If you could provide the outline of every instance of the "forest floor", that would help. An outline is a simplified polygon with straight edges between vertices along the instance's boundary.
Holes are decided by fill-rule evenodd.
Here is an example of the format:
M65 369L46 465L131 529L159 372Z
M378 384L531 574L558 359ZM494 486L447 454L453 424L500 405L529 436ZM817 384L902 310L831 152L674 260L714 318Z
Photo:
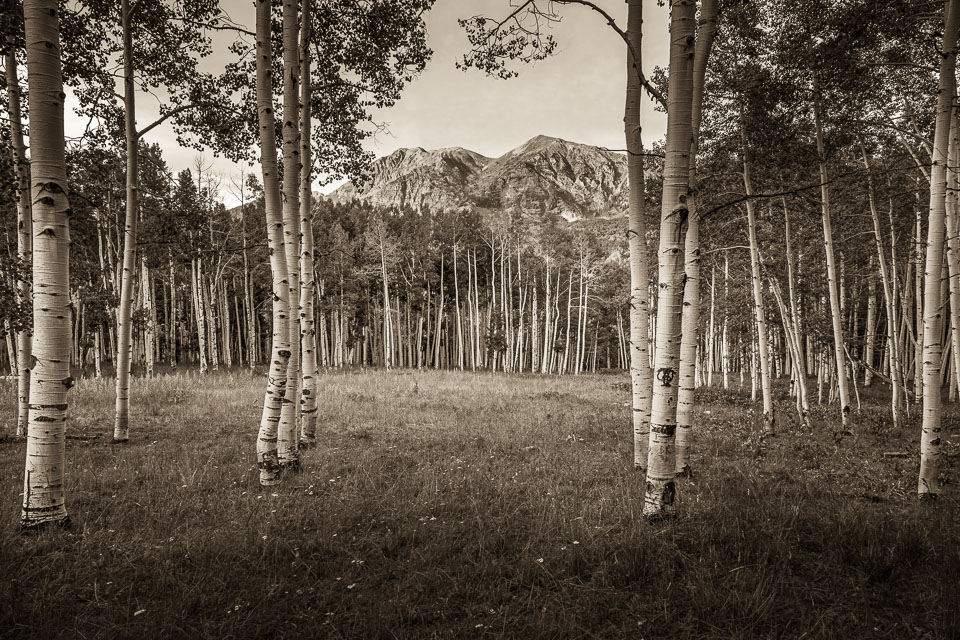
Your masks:
M643 520L643 477L633 470L628 378L625 374L562 377L402 371L326 373L320 378L320 448L304 453L304 472L267 491L259 488L254 449L265 380L245 373L165 376L133 383L130 443L111 445L113 381L82 379L72 392L67 447L67 501L73 528L21 535L18 528L25 443L7 438L0 446L0 638L304 637L315 638L435 637L824 638L960 638L960 410L946 405L942 497L931 502L917 502L919 412L915 410L901 432L892 431L882 389L870 390L854 434L835 444L836 408L815 408L812 433L788 420L790 402L780 390L781 434L758 456L759 416L746 391L699 390L692 477L680 480L678 517L653 524ZM8 434L14 425L15 380L0 381L0 416Z

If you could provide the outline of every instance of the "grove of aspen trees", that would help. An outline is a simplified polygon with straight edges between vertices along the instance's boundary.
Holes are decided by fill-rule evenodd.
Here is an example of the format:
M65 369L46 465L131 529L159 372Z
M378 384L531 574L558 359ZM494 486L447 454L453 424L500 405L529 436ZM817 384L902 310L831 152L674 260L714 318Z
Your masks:
M617 462L631 473L644 526L668 526L687 509L684 484L701 473L700 429L707 416L700 394L723 390L748 422L753 457L775 456L786 432L825 434L841 452L869 429L885 429L887 454L918 462L902 472L920 500L956 494L944 472L956 464L957 440L943 419L960 393L960 112L956 71L960 0L671 0L666 25L643 17L662 8L641 0L497 0L459 17L462 73L492 76L507 90L567 45L552 27L573 20L598 22L619 46L623 86L622 149L613 149L624 206L606 215L562 218L543 207L497 197L457 206L393 206L323 195L331 183L349 178L360 193L370 184L380 120L432 62L427 20L435 0L253 0L256 21L241 25L218 0L3 0L0 34L6 82L0 105L0 213L7 250L0 252L1 367L15 408L0 424L2 440L24 461L20 529L66 528L82 514L70 508L69 437L74 394L103 378L114 404L99 406L96 428L118 457L144 439L137 414L138 384L169 375L214 388L237 374L260 388L245 454L257 491L283 491L328 447L337 419L326 402L340 372L443 372L497 376L518 388L544 378L615 380L624 412L607 427L625 449ZM171 169L171 149L151 139L160 126L173 128L180 148L196 151L192 168ZM651 28L667 28L663 67L643 62ZM662 140L642 131L654 112L667 119ZM214 72L206 60L227 35L230 44ZM214 157L234 163L230 174L212 169ZM67 111L85 130L64 131ZM160 95L159 112L139 105ZM18 506L4 502L5 519Z

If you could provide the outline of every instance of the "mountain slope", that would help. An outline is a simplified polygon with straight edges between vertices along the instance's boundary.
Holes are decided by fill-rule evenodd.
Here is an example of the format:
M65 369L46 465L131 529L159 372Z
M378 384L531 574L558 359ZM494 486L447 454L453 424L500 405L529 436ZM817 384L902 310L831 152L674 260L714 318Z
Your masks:
M563 217L568 220L623 215L627 209L627 176L625 156L594 147L545 136L537 136L500 157L492 159L459 147L428 151L420 148L399 150L372 163L367 174L368 180L360 187L348 182L328 196L332 201L341 202L359 199L378 206L413 209L450 210L481 207Z

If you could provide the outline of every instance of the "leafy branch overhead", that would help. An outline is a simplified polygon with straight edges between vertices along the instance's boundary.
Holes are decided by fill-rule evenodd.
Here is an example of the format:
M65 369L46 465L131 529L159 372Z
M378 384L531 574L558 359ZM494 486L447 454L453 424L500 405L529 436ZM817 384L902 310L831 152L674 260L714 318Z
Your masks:
M524 0L501 19L478 15L458 20L459 25L463 28L472 47L456 64L457 68L464 70L475 68L489 75L505 79L516 77L519 73L514 64L528 64L543 60L556 52L557 43L553 35L545 32L561 21L562 17L558 10L558 6L575 5L586 8L599 15L615 34L623 41L633 60L642 60L641 53L634 46L626 30L620 27L613 16L597 4L588 0ZM661 108L666 109L666 99L660 88L647 78L640 65L635 64L633 68L642 87Z

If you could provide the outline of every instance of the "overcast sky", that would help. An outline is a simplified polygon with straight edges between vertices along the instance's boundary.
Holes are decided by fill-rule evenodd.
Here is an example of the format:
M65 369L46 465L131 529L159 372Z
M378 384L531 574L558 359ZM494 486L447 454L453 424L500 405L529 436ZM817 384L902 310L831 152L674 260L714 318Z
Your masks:
M438 0L427 18L429 46L435 51L424 72L408 86L397 106L377 114L376 119L387 124L389 131L367 145L379 157L403 147L435 148L460 146L494 158L540 134L616 149L624 148L623 119L625 77L625 46L599 14L577 6L560 7L564 20L550 30L559 44L554 57L520 69L520 76L509 80L490 78L475 70L464 72L454 67L469 45L456 19L480 14L495 17L507 15L512 0ZM667 10L652 0L644 0L644 70L649 74L655 65L667 65ZM147 135L146 140L161 144L166 159L175 172L194 164L198 152L179 148L169 126L160 126ZM648 143L663 136L666 120L646 101L643 114L644 140ZM235 21L254 29L254 6L252 0L223 0L223 6ZM232 33L215 34L215 53L205 65L211 71L226 61ZM137 119L141 127L157 118L156 99L138 94ZM242 167L207 153L206 157L229 185L229 176L238 176ZM624 0L596 0L625 27L626 7ZM68 117L68 135L78 133L86 123ZM226 191L222 196L230 206L237 201ZM244 167L245 172L259 171L259 167Z

